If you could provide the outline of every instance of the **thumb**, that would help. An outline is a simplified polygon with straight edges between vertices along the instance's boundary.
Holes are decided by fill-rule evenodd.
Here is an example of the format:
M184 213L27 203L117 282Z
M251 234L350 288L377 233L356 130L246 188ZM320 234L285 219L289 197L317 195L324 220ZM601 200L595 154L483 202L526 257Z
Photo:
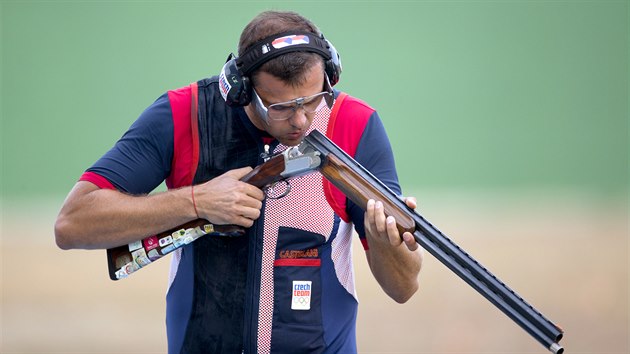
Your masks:
M415 197L410 197L412 196L404 198L405 202L409 208L416 209L417 205L417 201Z

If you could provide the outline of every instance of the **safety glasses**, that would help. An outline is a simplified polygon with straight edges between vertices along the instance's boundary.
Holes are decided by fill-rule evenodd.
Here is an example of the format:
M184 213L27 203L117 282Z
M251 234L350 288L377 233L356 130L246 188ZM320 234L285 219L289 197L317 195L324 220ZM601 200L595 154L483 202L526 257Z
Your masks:
M297 98L286 102L277 103L265 106L254 88L253 91L253 96L256 108L259 114L265 118L274 121L281 121L289 119L295 115L296 111L300 108L304 109L305 113L310 114L318 112L325 106L332 108L334 100L333 92L327 77L325 77L325 91L310 96Z

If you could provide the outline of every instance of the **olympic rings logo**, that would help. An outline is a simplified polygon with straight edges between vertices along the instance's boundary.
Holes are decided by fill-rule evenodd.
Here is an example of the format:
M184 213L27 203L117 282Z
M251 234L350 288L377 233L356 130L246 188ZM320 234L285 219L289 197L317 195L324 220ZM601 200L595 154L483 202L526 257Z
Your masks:
M305 297L295 297L293 301L301 305L304 305L310 302L310 299Z

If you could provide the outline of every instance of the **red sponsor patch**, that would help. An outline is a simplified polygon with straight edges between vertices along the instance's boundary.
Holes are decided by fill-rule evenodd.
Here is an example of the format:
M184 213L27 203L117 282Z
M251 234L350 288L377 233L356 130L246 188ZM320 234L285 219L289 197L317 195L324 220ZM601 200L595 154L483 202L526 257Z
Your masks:
M150 236L152 237L145 238L143 241L144 249L145 247L146 251L149 251L158 247L158 240L156 236Z

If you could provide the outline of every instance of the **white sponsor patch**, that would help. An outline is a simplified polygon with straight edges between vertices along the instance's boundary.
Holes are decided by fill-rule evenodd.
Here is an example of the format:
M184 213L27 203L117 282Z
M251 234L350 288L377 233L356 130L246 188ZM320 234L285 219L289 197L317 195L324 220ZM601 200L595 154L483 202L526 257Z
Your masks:
M172 243L173 240L171 235L169 235L163 238L159 239L159 245L160 247L164 247Z
M132 257L139 268L141 268L151 263L144 249L140 248L132 253Z
M310 310L310 306L312 290L312 281L293 281L292 292L292 301L291 310Z
M132 252L140 248L142 248L142 241L140 240L141 241L136 241L128 244L129 251Z
M134 272L139 269L138 265L134 262L129 262L116 272L116 277L117 279L121 279L125 278L130 274Z
M223 67L219 76L219 84L220 92L224 100L226 99L227 95L231 88L232 87L228 81L228 80L225 73L225 66L224 69Z

